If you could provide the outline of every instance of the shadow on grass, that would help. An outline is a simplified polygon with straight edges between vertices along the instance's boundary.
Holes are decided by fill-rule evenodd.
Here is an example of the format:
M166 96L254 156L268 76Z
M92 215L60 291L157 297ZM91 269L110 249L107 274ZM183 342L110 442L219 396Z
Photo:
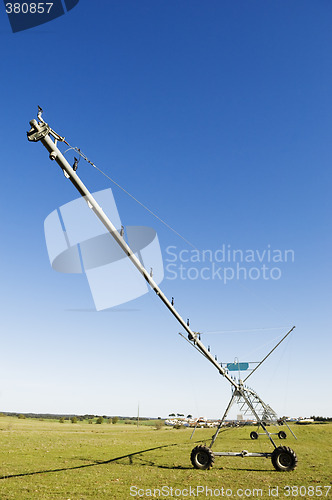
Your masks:
M148 452L164 448L168 448L174 446L178 446L178 442L173 444L163 445L139 451L125 455L116 457L108 460L102 461L96 461L92 463L71 467L66 467L62 468L37 471L16 474L10 475L0 476L0 480L27 476L31 476L39 474L43 474L56 472L60 472L85 468L108 464L122 459L129 458L130 464L132 463L132 457ZM159 467L152 462L150 464ZM149 462L146 463L149 464Z
M92 463L82 465L37 471L8 475L0 476L0 480L28 476L58 472L61 472L86 468L109 464L116 461L128 458L130 466L133 462L133 457L137 457L140 459L140 465L172 470L187 470L192 469L192 466L188 466L162 465L147 459L139 456L145 453L170 447L179 446L179 443L175 443L171 444L168 444L155 447L116 457L108 460L100 461L97 460ZM269 472L265 469L261 469L241 468L242 471L255 472ZM227 470L240 470L237 468L233 468L227 467ZM193 444L203 443L203 440L193 442ZM225 467L215 467L222 470ZM180 446L184 444L181 442ZM80 460L86 460L81 458Z

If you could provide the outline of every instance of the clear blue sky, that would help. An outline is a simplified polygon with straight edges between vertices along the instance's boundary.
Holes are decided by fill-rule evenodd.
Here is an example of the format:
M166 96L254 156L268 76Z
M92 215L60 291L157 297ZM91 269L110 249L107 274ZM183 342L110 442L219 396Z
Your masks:
M230 388L211 365L178 336L179 326L152 292L118 308L96 313L85 276L64 275L51 270L45 245L43 223L48 214L77 195L40 144L27 143L26 132L39 104L44 108L44 119L71 143L80 147L95 163L200 249L217 250L228 244L235 249L293 249L295 262L280 263L281 279L233 280L226 284L218 280L164 279L161 287L169 297L174 296L179 312L190 319L194 331L238 330L283 327L278 330L205 335L205 339L222 362L263 356L290 326L298 326L292 336L251 379L251 385L281 415L332 415L329 393L331 344L331 213L332 107L331 24L332 4L327 0L230 1L160 0L81 2L67 14L43 26L13 34L3 7L0 12L1 64L1 149L2 193L0 411L135 415L139 401L141 415L166 416L172 411L219 418L230 396ZM157 230L164 259L171 244L179 251L191 248L115 187L113 191L124 225L149 225ZM111 187L107 180L81 161L79 173L92 191Z

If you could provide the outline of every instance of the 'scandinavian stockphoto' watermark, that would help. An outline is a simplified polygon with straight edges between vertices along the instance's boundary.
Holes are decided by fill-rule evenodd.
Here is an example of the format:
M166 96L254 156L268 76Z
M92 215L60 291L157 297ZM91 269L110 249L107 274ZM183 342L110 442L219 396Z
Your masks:
M181 279L182 280L218 280L226 284L230 281L237 280L251 280L256 281L260 279L267 280L279 280L282 276L283 271L282 266L295 262L295 253L293 249L282 249L272 248L270 244L263 248L259 249L244 249L234 248L229 244L222 244L221 247L215 250L207 249L199 251L195 249L191 250L183 249L179 250L176 246L168 246L166 249L166 255L164 263L165 274L165 278L169 280Z
M304 498L323 497L327 498L331 489L331 485L310 485L308 486L302 485L268 486L260 487L227 488L222 486L214 488L209 487L205 485L178 487L173 487L168 485L164 485L160 487L152 488L143 488L133 485L130 488L130 497L137 498L196 498L200 497L213 498L273 498L300 497Z

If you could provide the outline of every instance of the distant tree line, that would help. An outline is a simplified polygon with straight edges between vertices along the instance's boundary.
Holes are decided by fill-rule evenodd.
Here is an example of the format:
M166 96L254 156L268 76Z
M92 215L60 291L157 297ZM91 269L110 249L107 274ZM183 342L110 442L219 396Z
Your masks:
M105 422L115 424L119 421L126 423L137 423L137 417L117 416L109 416L105 415L101 416L92 414L77 415L73 414L60 414L38 413L30 413L8 412L0 412L0 417L9 416L16 417L20 419L30 418L35 419L46 419L58 420L62 422L74 420L74 423L87 420L92 423L95 419L100 423ZM332 417L312 416L310 418L317 422L332 422ZM174 412L169 414L169 417L183 417L184 413L176 413ZM140 417L140 420L155 420L155 418L145 417ZM186 418L193 418L190 413ZM159 421L162 417L158 417Z
M175 414L174 412L172 413L171 413L167 416L172 417L184 417L184 414L183 413L179 413ZM190 414L188 414L186 418L190 419L191 417L192 419L192 415Z
M61 414L29 413L7 412L0 412L0 416L7 416L16 417L20 419L30 418L34 419L45 420L49 419L54 420L59 420L62 424L66 421L72 421L72 423L76 423L80 421L84 421L86 420L92 423L95 419L100 424L106 422L111 424L115 424L119 421L127 423L133 423L137 421L137 417L117 416L111 416L103 415L103 416L91 414L78 415L72 414ZM145 417L141 417L142 420L156 420L153 418Z

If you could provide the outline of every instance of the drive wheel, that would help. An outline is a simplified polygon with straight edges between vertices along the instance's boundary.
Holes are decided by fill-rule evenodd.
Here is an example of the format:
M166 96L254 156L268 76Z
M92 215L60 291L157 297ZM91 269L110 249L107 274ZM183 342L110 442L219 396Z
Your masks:
M295 453L291 448L284 446L276 447L271 456L271 460L274 467L277 471L290 471L294 470L297 464L297 457Z
M256 431L252 431L250 434L250 438L253 440L259 439L258 438L258 433Z
M287 435L286 432L282 431L279 431L278 434L279 439L286 439Z
M194 448L191 453L191 462L194 468L203 470L210 469L213 465L214 461L214 457L213 453L210 448L206 447L208 446L199 445Z

